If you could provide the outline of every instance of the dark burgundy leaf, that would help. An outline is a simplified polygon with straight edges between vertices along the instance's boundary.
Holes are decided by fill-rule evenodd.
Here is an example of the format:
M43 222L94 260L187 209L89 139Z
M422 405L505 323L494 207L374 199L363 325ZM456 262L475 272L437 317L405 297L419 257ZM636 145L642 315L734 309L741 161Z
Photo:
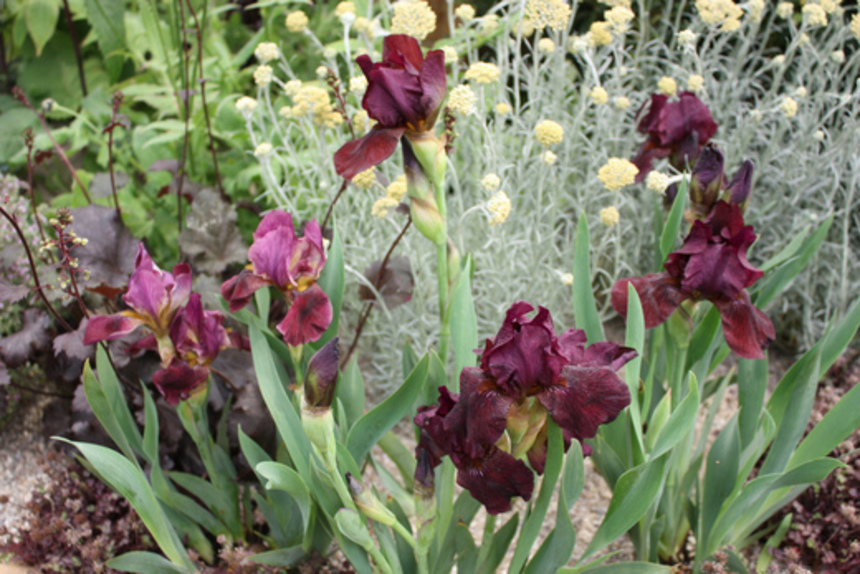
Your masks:
M30 293L30 288L26 285L14 285L4 280L0 279L0 301L12 303L16 302L26 297Z
M23 313L23 327L19 332L0 339L0 358L10 367L15 368L24 364L34 354L47 348L51 340L50 328L52 323L46 312L38 308L30 308Z
M11 384L11 379L7 368L4 362L0 359L0 387Z
M87 244L75 247L70 253L79 260L79 269L88 270L90 274L89 279L83 281L86 287L92 289L102 288L121 289L126 286L130 275L134 270L135 258L139 242L124 225L114 209L97 205L92 205L73 210L74 219L71 227L78 237L87 239Z
M365 277L376 286L386 305L389 309L397 307L410 301L412 297L414 286L414 279L408 258L401 256L396 256L389 259L385 269L380 276L379 272L382 261L374 261L365 271ZM365 285L361 285L359 292L359 296L362 300L373 301L376 297L372 290Z
M94 345L84 345L83 340L88 320L85 317L81 322L76 330L71 332L60 335L54 338L53 345L55 356L64 353L68 358L82 361L92 356L94 351Z
M178 240L182 251L192 257L193 266L206 273L215 274L221 273L232 263L245 262L247 255L247 247L242 238L236 223L237 215L235 208L223 201L214 190L204 189L198 193L186 220L186 229L180 233Z

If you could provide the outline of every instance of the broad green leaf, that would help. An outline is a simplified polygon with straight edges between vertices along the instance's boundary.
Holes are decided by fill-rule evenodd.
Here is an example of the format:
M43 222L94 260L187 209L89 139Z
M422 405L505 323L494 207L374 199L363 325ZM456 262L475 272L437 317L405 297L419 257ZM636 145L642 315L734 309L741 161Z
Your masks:
M699 530L697 534L697 540L708 540L712 528L725 501L733 491L737 482L740 453L740 442L737 417L733 417L720 433L711 448L707 457L705 477L702 488L702 507L699 519Z
M474 351L478 346L477 322L471 288L471 279L472 263L471 256L467 256L465 265L451 291L450 316L450 326L455 362L454 374L450 384L451 392L459 392L459 376L463 368L475 366L477 357ZM445 365L444 357L440 357Z
M308 487L297 472L283 464L276 462L260 462L254 470L269 481L265 486L267 490L279 490L289 493L301 511L304 529L307 531L311 519L312 503L310 491Z
M798 251L802 248L806 239L809 234L810 228L806 227L797 235L779 252L770 258L760 266L760 270L765 273L776 267L796 255Z
M268 324L271 304L271 292L269 287L263 287L262 289L258 289L254 294L254 299L257 310L257 315L263 324Z
M126 46L125 29L124 22L125 6L123 2L115 0L85 0L87 15L87 21L93 29L105 64L112 78L117 79L124 60L122 54Z
M803 440L791 457L787 466L790 469L818 457L824 456L830 453L860 427L860 385L855 385L849 392L845 394Z
M29 0L25 2L24 11L24 15L27 29L36 49L36 57L40 56L45 46L54 34L58 22L60 7L60 0Z
M84 456L108 484L128 500L150 532L160 548L171 561L182 570L189 572L196 571L175 531L164 514L144 474L128 460L117 452L102 446L59 439L78 448Z
M633 284L629 282L628 289L627 324L625 339L625 346L633 349L637 352L637 356L625 365L625 376L631 399L628 411L638 450L640 455L644 454L644 443L642 434L641 409L639 402L639 392L641 369L645 338L645 330L644 317L641 302Z
M764 404L768 381L768 360L753 360L740 358L738 365L738 394L740 411L739 416L739 433L742 448L746 447L752 440L757 428Z
M192 474L180 472L169 472L168 476L181 487L202 501L212 513L222 521L226 526L231 527L231 519L235 514L231 510L231 504L229 495L225 492L219 489L210 482L202 478Z
M400 438L393 431L389 431L379 440L378 445L382 450L395 464L400 472L404 483L404 487L410 490L412 490L416 464L415 454L411 449L407 448Z
M562 431L555 423L547 420L548 434L547 438L548 444L546 461L543 480L540 493L529 515L523 524L509 570L513 572L520 572L523 568L544 522L551 498L555 491L556 483L561 472L564 459L564 451Z
M689 434L694 427L699 410L700 400L697 380L691 372L689 377L687 394L681 402L671 414L668 420L659 433L654 446L649 455L652 459L661 456L673 448L684 438Z
M588 558L624 534L644 516L661 491L665 477L664 471L669 458L669 453L644 463L624 473L618 480L613 490L613 497L602 522L582 558Z
M342 373L335 389L335 397L340 400L343 406L348 424L348 428L352 428L354 425L364 413L366 405L365 399L366 397L365 385L357 361L357 357L353 356ZM341 429L345 431L349 429Z
M132 551L109 560L106 565L110 568L124 572L132 572L142 574L182 574L189 571L175 565L160 555L152 552L138 551Z
M345 288L345 267L342 247L338 232L335 228L325 265L319 277L318 284L328 296L332 307L332 320L329 326L320 339L310 346L315 349L319 349L338 334L339 320Z
M590 240L586 214L582 213L577 227L576 236L573 276L574 274L573 299L574 313L577 327L584 330L589 344L605 339L603 329L597 310L591 278L590 259Z
M301 546L295 546L293 547L273 550L253 555L249 559L254 562L267 565L289 567L295 566L306 558L306 553Z
M815 255L826 238L834 217L831 216L814 232L798 254L793 258L783 263L771 274L758 283L753 300L754 304L761 309L765 307L779 294L784 291L795 278L806 266Z
M497 572L499 566L503 560L511 543L519 525L519 514L515 512L506 523L494 533L490 547L482 563L477 564L477 574L491 574Z
M268 410L272 415L282 439L299 474L309 479L312 475L309 463L311 455L311 444L305 433L297 411L287 394L284 385L279 376L266 336L253 324L249 326L249 331L253 360L260 390Z
M759 556L755 568L756 574L766 574L768 570L773 557L773 550L780 547L784 539L790 528L793 516L794 515L790 513L783 518L775 532L767 540L762 551Z
M559 501L557 507L555 526L526 568L527 573L541 574L545 572L555 572L570 560L576 543L576 533L570 515L570 511L581 493L584 482L584 467L581 446L578 441L572 441L566 460L559 491Z
M665 262L668 256L674 249L677 240L686 201L688 185L688 181L685 176L681 183L665 224L660 241L660 248L662 259Z
M404 383L391 395L373 409L358 420L350 431L347 440L347 446L355 461L361 464L374 445L405 416L409 413L427 378L429 356L425 355Z

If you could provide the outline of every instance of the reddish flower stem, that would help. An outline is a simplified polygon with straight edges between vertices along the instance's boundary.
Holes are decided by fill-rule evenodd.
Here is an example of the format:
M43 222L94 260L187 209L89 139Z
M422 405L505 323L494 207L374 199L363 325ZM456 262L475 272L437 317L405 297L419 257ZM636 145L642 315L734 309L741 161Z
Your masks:
M78 71L79 79L81 86L83 96L86 97L88 93L83 65L83 62L77 33L74 26L71 12L68 0L63 0L66 19L75 53Z
M357 327L356 328L356 334L350 346L341 363L342 367L347 365L353 353L362 334L365 325L374 306L374 301L370 301L364 308ZM380 283L388 264L394 249L404 236L413 221L409 215L407 221L401 231L392 243L382 261L373 286L378 289Z
M322 224L321 229L325 230L333 209L336 204L347 187L350 180L344 179L340 188L332 202L330 204L327 210L324 218Z
M33 136L31 128L25 129L25 142L27 150L28 184L34 220L35 220L39 231L40 238L44 244L46 238L41 223L37 209L37 204L35 195L33 174L34 170L32 159Z

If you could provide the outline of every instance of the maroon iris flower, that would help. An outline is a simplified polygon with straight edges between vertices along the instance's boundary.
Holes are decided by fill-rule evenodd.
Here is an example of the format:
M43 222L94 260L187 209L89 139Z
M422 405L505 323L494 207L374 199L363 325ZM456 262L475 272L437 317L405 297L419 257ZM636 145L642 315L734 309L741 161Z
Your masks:
M401 137L419 134L433 129L442 104L447 94L447 82L445 69L444 54L441 50L429 51L425 59L417 40L408 35L392 35L385 38L381 63L373 63L368 55L359 56L356 60L368 80L368 87L361 103L370 117L377 122L367 135L347 143L336 152L334 159L337 174L350 180L357 174L381 163L394 152Z
M290 305L287 315L276 327L290 346L299 346L319 339L332 321L332 308L328 297L316 283L325 264L326 257L320 228L315 219L306 224L304 237L298 238L295 233L291 215L283 211L273 211L266 215L259 225L254 235L254 242L247 254L251 264L237 276L226 281L221 288L221 294L229 303L231 312L235 312L247 305L255 291L265 286L274 286L284 294Z
M655 159L670 158L671 165L680 170L686 169L687 165L695 162L702 148L715 134L718 128L705 104L694 93L685 91L680 93L677 101L670 102L668 96L661 94L653 94L648 112L641 118L638 127L639 132L648 136L632 161L639 170L636 179L637 183L643 181L652 168L652 164Z
M713 144L708 144L703 149L691 173L690 190L691 209L687 219L705 219L713 210L717 202L721 198L726 201L740 205L742 212L748 202L751 189L754 165L750 160L746 160L732 179L728 180L723 169L724 160L722 152Z
M445 389L440 390L440 404L436 407L422 407L414 422L423 430L420 448L428 449L437 463L443 455L448 454L458 469L458 482L494 514L508 510L512 496L530 497L533 486L533 472L542 473L546 462L547 444L547 416L561 427L567 448L571 439L583 440L594 437L600 425L610 422L630 403L629 389L615 372L636 355L635 351L605 341L587 346L584 331L572 329L556 337L550 312L541 306L533 319L525 318L534 308L521 300L510 308L499 334L485 342L479 367L465 368L461 374L461 395L452 395Z
M775 339L774 327L766 315L752 305L747 289L764 274L747 261L747 251L756 238L753 227L745 225L739 204L718 201L708 219L695 221L681 248L670 255L665 265L665 272L620 280L612 288L612 303L617 312L626 317L628 300L628 283L632 283L641 299L646 328L652 328L666 321L684 300L707 300L716 306L720 314L726 341L731 349L743 358L756 359L764 358L763 350Z
M176 314L189 299L192 284L191 269L187 264L181 264L174 267L172 275L157 267L141 242L138 248L135 264L135 270L130 277L128 291L122 298L131 309L112 315L91 317L87 324L84 339L85 345L101 341L119 339L131 333L141 326L147 326L152 332L163 364L168 364L175 355L175 350L170 338L170 328Z

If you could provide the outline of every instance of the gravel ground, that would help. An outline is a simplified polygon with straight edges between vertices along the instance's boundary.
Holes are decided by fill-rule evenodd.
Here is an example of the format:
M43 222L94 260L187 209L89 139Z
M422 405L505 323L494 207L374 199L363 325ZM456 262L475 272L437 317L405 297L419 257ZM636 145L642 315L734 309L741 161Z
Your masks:
M42 417L41 400L37 400L35 404L21 405L21 416L12 419L4 428L0 429L0 527L4 527L14 534L25 516L26 504L31 500L33 492L47 485L48 479L41 467L47 448L47 441L35 430L42 427ZM8 541L0 534L0 544Z

